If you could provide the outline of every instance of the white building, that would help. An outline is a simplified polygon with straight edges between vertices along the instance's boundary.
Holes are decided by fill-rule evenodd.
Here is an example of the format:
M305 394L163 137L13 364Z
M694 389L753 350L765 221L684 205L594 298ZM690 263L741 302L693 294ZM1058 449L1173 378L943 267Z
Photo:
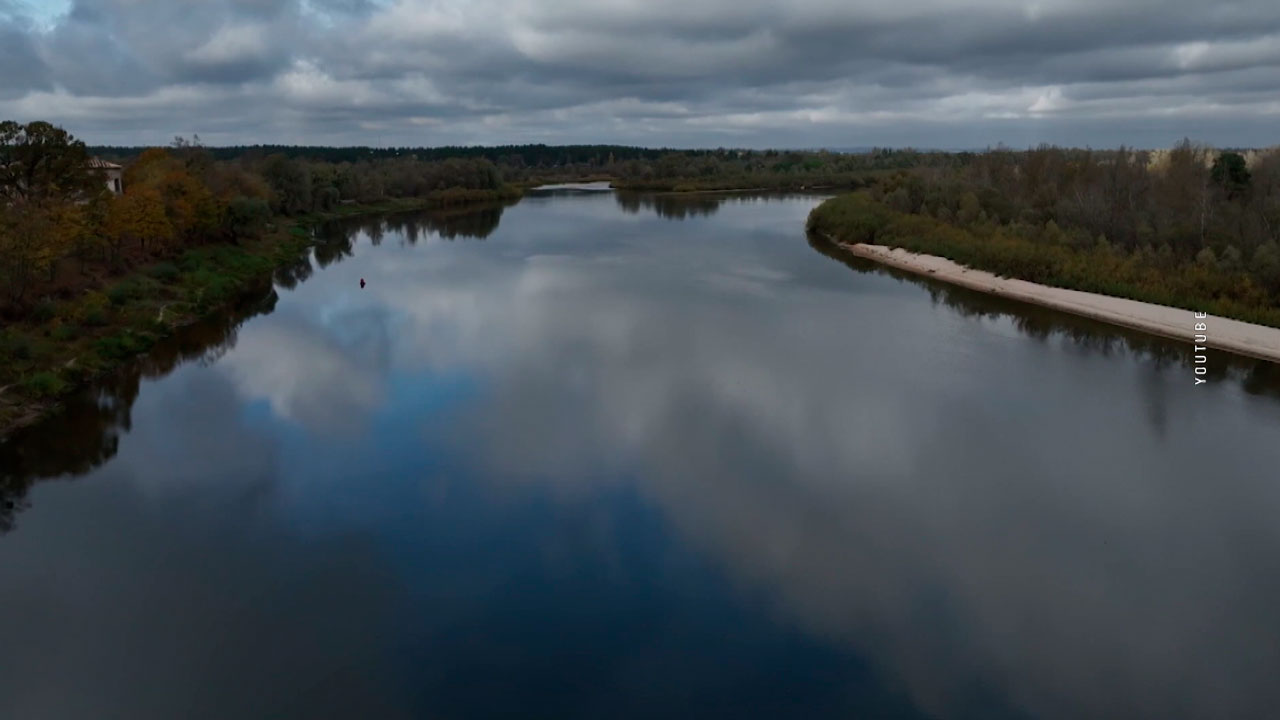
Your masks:
M117 195L121 194L123 190L122 180L123 168L122 166L96 158L91 158L89 162L89 167L102 170L106 176L106 182L107 188Z

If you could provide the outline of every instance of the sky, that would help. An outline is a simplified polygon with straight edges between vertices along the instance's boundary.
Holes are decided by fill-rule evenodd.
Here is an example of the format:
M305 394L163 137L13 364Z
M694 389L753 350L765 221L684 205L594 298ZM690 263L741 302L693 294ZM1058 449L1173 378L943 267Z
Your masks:
M1167 147L1184 137L1218 146L1261 147L1280 144L1280 3L1275 0L550 0L0 0L0 119L50 120L92 144L166 144L176 135L198 134L209 145L265 143L394 146L526 143L618 143L662 147L913 147L949 149L1040 145Z

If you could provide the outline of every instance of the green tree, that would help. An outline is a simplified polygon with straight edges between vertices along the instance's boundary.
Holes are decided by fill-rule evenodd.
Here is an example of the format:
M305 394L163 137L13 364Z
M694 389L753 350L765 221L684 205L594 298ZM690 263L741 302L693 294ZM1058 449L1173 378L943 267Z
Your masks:
M1243 266L1243 260L1242 253L1233 245L1228 245L1224 251L1221 263L1222 269L1232 272L1240 271Z
M23 125L13 121L2 121L0 125L0 194L15 202L67 202L82 199L105 191L105 179L101 172L90 167L88 154L84 143L62 129L45 122L37 121Z
M1213 269L1217 268L1218 264L1216 256L1212 248L1206 247L1199 252L1195 258L1196 262L1202 266Z
M1244 157L1237 153L1231 152L1224 152L1219 154L1215 160L1211 170L1211 178L1214 183L1223 189L1229 198L1236 198L1247 189L1250 183L1251 176Z
M265 159L261 169L262 176L275 195L277 209L284 214L293 215L309 211L312 207L312 192L310 171L305 163L291 159L282 154L274 154Z
M224 221L224 227L231 240L234 242L259 237L270 215L270 209L266 202L259 198L240 197L233 200L227 206Z
M1280 290L1280 245L1272 241L1260 245L1254 253L1250 268L1253 273L1261 282L1264 286L1274 292Z
M962 224L967 225L974 223L982 211L980 203L975 193L970 191L963 194L960 199L959 209L956 216L957 220Z
M902 212L910 212L911 208L911 199L906 188L899 187L885 197L885 203L895 210Z

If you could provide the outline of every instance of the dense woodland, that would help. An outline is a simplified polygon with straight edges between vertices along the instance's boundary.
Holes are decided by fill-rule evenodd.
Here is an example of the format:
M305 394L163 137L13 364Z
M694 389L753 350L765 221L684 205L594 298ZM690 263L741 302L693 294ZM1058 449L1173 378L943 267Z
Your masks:
M1158 152L1070 150L1048 147L1022 152L1000 150L974 155L958 166L923 168L883 178L868 194L843 197L823 205L810 219L811 228L848 241L888 244L947 257L967 265L1031 281L1139 299L1280 326L1280 152L1219 152L1186 141L1171 150Z
M581 145L555 146L535 145L368 148L364 147L275 146L271 145L222 147L205 149L213 159L227 161L235 160L253 164L268 156L277 155L292 159L333 164L355 164L368 161L410 159L430 162L452 159L486 160L499 167L509 182L544 181L557 178L607 177L633 189L673 189L676 184L700 184L750 179L763 184L812 182L824 178L829 182L843 182L871 171L960 162L960 155L887 149L858 154L848 154L824 151L711 149L659 149L612 145ZM139 156L147 147L89 147L91 154L124 163Z
M666 153L653 160L630 160L612 165L609 170L616 187L632 190L657 191L676 191L754 189L783 190L857 188L871 185L887 171L927 167L947 167L963 161L963 157L945 153L923 153L911 150L891 150L885 149L859 154L847 154L824 151L750 150Z
M140 149L131 155L112 154L125 166L122 195L108 192L102 171L90 166L90 150L64 130L40 121L28 124L0 123L0 313L12 317L30 312L42 297L67 295L126 269L211 243L236 243L259 236L275 217L329 211L340 205L412 198L440 207L518 196L493 162L482 157L431 158L391 156L337 162L281 153L244 153L234 157L178 137L170 147Z
M305 163L351 168L366 168L372 163L399 163L401 167L412 167L414 163L434 163L463 160L486 161L496 167L505 181L524 185L565 180L610 179L620 188L659 191L706 190L749 188L796 189L807 187L861 187L881 171L927 166L938 167L965 161L963 155L884 149L854 155L825 151L709 149L670 150L608 145L581 145L567 146L521 145L517 146L413 148L336 148L301 146L254 146L209 148L204 151L215 160L256 166L268 157L282 157ZM90 149L93 155L125 164L144 153L147 148L99 147Z

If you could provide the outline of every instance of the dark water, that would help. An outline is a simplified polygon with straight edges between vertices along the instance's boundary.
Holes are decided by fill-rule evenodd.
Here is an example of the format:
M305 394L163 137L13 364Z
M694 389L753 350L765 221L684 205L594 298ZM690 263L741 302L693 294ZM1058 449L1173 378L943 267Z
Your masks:
M685 198L556 192L467 215L410 217L327 228L315 253L231 313L193 328L56 419L0 444L0 718L43 718L882 717L891 718L1268 717L1280 701L1280 394L1273 366L1212 356L1213 382L1194 388L1187 347L897 276L847 260L803 236L803 219L816 198Z

